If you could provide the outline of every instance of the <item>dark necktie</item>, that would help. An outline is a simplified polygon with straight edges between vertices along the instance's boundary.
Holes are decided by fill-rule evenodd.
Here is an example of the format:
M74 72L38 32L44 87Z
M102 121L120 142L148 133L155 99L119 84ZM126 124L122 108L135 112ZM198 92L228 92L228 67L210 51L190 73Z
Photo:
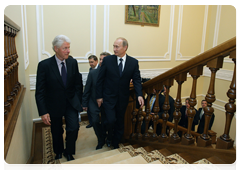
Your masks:
M122 58L118 59L120 60L119 68L120 78L122 75L122 67L123 67L122 63L123 59Z
M61 71L63 83L66 87L67 78L67 74L64 62L61 63L62 65Z

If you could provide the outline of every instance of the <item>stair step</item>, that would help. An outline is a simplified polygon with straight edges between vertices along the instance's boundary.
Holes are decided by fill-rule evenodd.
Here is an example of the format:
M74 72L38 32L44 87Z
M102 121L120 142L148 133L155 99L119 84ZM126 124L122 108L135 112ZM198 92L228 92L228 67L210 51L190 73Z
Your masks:
M152 152L150 151L156 150L152 147L150 146L147 146L143 147L147 152Z
M116 150L112 150L99 153L94 155L89 155L91 156L83 157L78 159L72 160L74 161L64 162L64 164L83 164L87 162L93 161L103 158L118 154L120 153L118 149L114 149Z
M174 154L165 148L158 151L160 152L160 153L166 157L171 155Z
M84 152L81 153L79 152L75 155L72 156L76 159L74 160L80 159L82 158L91 156L96 155L101 153L105 153L107 151L111 150L110 148L106 147L98 150L95 150L87 152L84 153ZM59 160L61 164L67 162L67 160L63 155L63 158Z
M166 157L167 163L170 164L190 164L188 162L179 155L177 154L173 154L171 155Z
M93 161L87 162L85 163L88 164L109 164L120 161L130 158L131 158L131 156L128 152L125 152L117 154L111 156L105 157L101 157L98 159Z
M149 170L147 169L156 170L167 170L169 169L165 166L159 161L155 161L151 162L147 164L131 169L134 170Z
M97 168L93 169L96 170L123 170L123 169L125 170L129 170L148 163L147 162L142 156L135 156L137 157L133 157L126 160L121 161L111 164Z
M189 163L191 164L197 161L202 159L202 157L201 156L197 154L184 153L180 153L177 155L179 155L185 160Z
M226 164L226 162L219 158L215 156L213 156L207 159L207 160L211 162L213 164Z

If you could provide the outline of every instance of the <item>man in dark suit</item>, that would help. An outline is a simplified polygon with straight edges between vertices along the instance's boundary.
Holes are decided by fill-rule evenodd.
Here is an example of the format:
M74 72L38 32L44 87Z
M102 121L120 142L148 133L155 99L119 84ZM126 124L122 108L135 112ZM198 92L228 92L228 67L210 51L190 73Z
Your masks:
M82 112L81 102L80 104L81 96L81 86L78 65L77 61L71 57L69 57L70 49L70 39L63 35L59 35L54 38L52 44L55 55L50 58L43 60L38 65L37 73L36 92L35 94L36 102L39 114L46 125L51 125L51 130L53 142L53 149L56 155L54 159L58 159L62 158L62 152L68 161L74 159L72 155L75 154L75 143L77 139L79 127L78 116L78 112ZM64 115L66 126L66 148L64 151L63 132L62 124L63 126L62 118Z
M160 109L158 113L159 119L162 119L162 114L164 113L163 106L163 105L165 101L166 92L166 88L164 85L162 91L160 91L159 96L159 109ZM172 122L173 118L173 113L175 109L174 104L174 100L169 94L169 101L170 109L168 111L169 116L168 121ZM156 96L156 91L157 90L153 89L153 93L150 97L150 105L151 113L149 114L154 115L153 110L155 102ZM162 130L162 128L161 124L157 124L157 129L156 131L157 135L160 135ZM145 125L145 120L144 118L141 128L141 133L143 134L145 133L145 129L146 123ZM153 128L153 122L154 121L150 120L149 124L149 128L151 125ZM163 94L160 93L164 92L163 93ZM165 129L168 130L168 129L169 128ZM151 102L152 101L153 99L153 102Z
M202 108L199 108L198 112L197 113L197 118L199 122L197 123L199 123L198 127L197 132L198 133L202 134L204 130L205 121L204 110L204 109L207 105L207 104L206 100L202 100L201 102ZM215 117L214 113L213 113L210 120L209 125L208 131L209 129L210 131L213 124Z
M94 69L98 69L99 67L98 60L97 56L93 55L90 55L88 58L90 67L89 70L89 74L90 72L90 71ZM86 128L90 128L93 127L93 122L91 114L89 109L88 108L87 112L89 123L86 127Z
M190 109L189 98L186 98L185 101L185 106L183 105L180 110L181 114L181 118L178 124L179 125L185 128L188 128L188 121L187 110ZM194 117L191 129L193 131L195 131L195 125L199 124L198 123L197 116L197 111L195 108L196 113ZM182 132L180 131L179 130L178 134L181 138L182 135Z
M89 111L90 114L89 115L91 118L93 127L98 140L98 144L96 148L97 149L101 149L102 147L105 143L104 133L102 125L100 123L100 119L99 114L100 112L103 113L103 110L99 108L96 99L96 90L98 89L96 86L97 78L99 73L100 67L96 68L98 69L93 69L89 72L83 96L83 102L82 107L83 105L83 110ZM99 66L101 66L102 61L104 57L110 55L109 53L104 52L100 54L100 61Z
M132 78L136 94L136 97L141 107L144 105L144 100L142 96L142 89L141 80L138 62L135 58L125 55L128 47L128 41L124 38L117 38L113 45L114 49L114 55L108 56L103 59L102 66L100 67L100 71L98 76L97 85L98 89L96 95L99 108L103 104L104 109L106 114L107 121L108 133L107 143L112 142L113 148L119 148L118 144L120 142L124 132L124 117L126 109L128 104L129 96L129 89L130 81Z

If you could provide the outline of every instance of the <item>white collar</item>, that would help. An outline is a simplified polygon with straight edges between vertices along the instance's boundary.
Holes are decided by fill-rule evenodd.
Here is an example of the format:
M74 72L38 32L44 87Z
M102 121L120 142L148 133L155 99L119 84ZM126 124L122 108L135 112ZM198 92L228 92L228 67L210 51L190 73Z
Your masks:
M124 63L126 60L126 54L122 57L117 56L118 60L118 62L121 57L123 60Z
M66 63L65 59L62 61L59 59L58 58L55 54L55 58L56 60L58 65L62 65L61 64L63 61L66 66Z

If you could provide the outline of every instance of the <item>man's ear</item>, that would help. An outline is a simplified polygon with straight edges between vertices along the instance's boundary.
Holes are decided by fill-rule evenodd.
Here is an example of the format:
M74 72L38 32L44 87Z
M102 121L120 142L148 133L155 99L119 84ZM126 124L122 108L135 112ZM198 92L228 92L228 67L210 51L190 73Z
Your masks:
M57 52L58 50L58 49L55 45L54 47L54 51Z

